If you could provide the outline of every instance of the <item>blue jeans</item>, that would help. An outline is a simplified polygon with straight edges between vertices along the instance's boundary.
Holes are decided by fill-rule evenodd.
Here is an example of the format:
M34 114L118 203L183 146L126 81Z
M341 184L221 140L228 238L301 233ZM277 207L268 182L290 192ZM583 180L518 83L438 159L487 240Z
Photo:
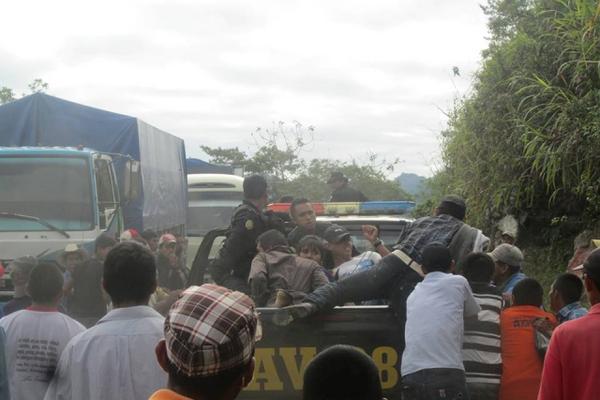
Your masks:
M464 371L459 369L437 368L435 369L424 369L402 377L402 400L469 400L469 396L467 391Z

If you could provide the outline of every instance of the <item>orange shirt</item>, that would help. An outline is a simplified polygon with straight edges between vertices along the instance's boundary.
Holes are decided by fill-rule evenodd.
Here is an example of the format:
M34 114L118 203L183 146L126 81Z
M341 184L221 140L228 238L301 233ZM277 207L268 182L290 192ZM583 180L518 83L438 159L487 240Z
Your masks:
M168 389L161 389L157 391L148 399L151 400L193 400L189 398L181 395L177 393Z
M543 363L535 348L535 335L532 323L536 318L547 318L555 325L557 324L555 316L534 306L514 306L502 311L501 316L501 347L503 368L500 392L500 400L536 400L540 384Z

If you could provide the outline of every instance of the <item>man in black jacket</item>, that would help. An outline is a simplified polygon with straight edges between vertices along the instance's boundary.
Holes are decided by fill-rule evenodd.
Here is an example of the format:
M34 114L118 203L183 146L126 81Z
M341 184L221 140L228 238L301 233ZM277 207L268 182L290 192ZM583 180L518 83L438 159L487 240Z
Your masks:
M360 191L348 186L348 179L343 173L338 171L339 172L333 172L327 182L333 190L331 195L330 202L364 202L368 201L367 197Z
M264 177L257 175L253 175L245 178L243 183L244 199L242 204L236 208L232 216L230 226L225 240L220 250L217 258L211 267L211 275L216 283L233 290L249 293L249 289L247 284L251 263L257 253L256 240L262 233L272 228L278 227L274 217L266 214L262 211L268 203L267 183Z

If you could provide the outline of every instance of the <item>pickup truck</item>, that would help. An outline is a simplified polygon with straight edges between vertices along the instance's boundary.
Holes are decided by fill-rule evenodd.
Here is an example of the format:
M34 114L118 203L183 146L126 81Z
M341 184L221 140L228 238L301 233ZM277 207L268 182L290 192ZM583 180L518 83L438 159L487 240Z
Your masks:
M328 313L293 322L287 326L279 326L273 323L273 317L277 309L258 308L263 331L262 340L258 342L255 356L256 364L254 379L238 398L243 399L302 399L303 372L309 362L317 353L334 344L349 344L360 348L372 357L379 369L381 383L386 397L390 399L400 398L401 386L399 373L403 338L404 333L388 306L340 306ZM362 238L361 225L368 224L379 226L381 239L386 243L393 244L399 233L411 219L404 215L345 215L333 216L317 216L318 221L326 221L345 226L352 235L355 245L359 251L372 250L369 243ZM190 277L190 284L197 285L206 282L206 272L227 230L218 229L210 232L205 236L193 261Z

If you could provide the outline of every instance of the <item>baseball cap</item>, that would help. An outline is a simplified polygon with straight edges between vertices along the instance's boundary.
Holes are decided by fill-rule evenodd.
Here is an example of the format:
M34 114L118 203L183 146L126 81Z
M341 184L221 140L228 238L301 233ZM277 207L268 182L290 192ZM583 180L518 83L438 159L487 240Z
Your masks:
M160 247L162 244L169 243L176 243L176 239L174 235L170 234L163 234L160 238L158 244Z
M65 246L64 253L69 253L80 252L81 250L77 244L73 243L70 243Z
M338 243L347 239L350 238L350 234L344 227L334 224L329 227L325 230L323 234L323 238L328 242L333 243Z
M501 262L510 266L515 267L521 267L524 261L524 257L520 249L513 245L507 244L506 243L498 246L491 252L487 254L496 262Z
M332 172L327 182L327 184L330 184L337 181L348 181L348 179L342 172L336 171L338 172Z
M135 238L139 237L139 232L135 229L131 228L131 229L124 230L120 236L120 241L125 241L132 240Z
M247 364L253 358L257 336L259 322L253 301L245 294L212 284L205 284L201 286L193 286L185 290L171 308L165 320L164 330L168 359L181 373L189 377L208 377Z
M585 261L582 266L576 268L573 270L583 269L586 273L588 275L595 281L600 281L600 249L596 249L591 252Z

